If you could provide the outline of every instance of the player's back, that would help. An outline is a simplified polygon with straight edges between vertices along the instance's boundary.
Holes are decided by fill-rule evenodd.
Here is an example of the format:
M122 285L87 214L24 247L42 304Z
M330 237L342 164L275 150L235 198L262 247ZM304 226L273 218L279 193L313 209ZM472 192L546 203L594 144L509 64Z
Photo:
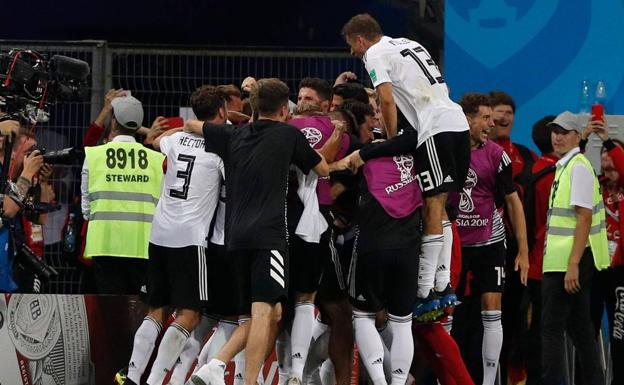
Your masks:
M391 38L385 35L381 40L369 48L363 58L374 86L390 82L392 86L393 95L397 106L411 125L419 131L419 145L430 136L443 131L464 131L468 129L465 117L460 107L450 99L447 86L437 66L426 49L416 42L405 38Z
M161 152L167 156L167 171L165 176L160 198L155 214L152 231L151 242L162 246L175 247L182 247L192 245L205 245L210 226L219 197L223 174L223 160L214 153L204 152L204 138L191 133L180 132L160 140Z

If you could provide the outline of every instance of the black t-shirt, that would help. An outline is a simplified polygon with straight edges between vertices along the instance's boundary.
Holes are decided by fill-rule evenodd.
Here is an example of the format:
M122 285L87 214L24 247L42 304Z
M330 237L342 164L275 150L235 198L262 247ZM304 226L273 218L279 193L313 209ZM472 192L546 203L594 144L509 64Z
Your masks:
M360 170L359 175L359 186L360 190L359 199L359 205L356 217L356 222L359 228L357 247L358 254L362 254L384 250L398 249L411 247L417 245L420 240L421 228L421 223L420 209L415 210L412 214L406 217L398 219L391 217L369 191L363 174Z
M221 157L225 164L227 203L226 207L225 230L226 245L228 250L257 249L273 249L285 251L287 243L286 216L286 200L289 168L292 163L306 174L321 161L320 155L311 148L304 135L294 127L280 122L268 120L260 120L238 128L228 125L216 125L206 122L203 127L206 151L213 152Z

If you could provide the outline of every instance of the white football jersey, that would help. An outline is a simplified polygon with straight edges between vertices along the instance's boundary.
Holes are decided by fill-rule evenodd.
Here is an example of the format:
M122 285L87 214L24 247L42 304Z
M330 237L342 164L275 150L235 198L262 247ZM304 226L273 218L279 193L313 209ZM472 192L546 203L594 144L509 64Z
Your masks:
M207 238L213 217L219 198L224 171L223 159L213 153L204 152L204 138L191 133L179 132L160 140L160 150L167 158L167 169L161 190L161 196L155 211L151 234L150 242L160 246L176 248L190 246L207 246Z
M364 55L363 60L374 87L387 83L392 83L392 93L398 108L403 114L409 123L418 133L418 147L431 136L441 132L461 132L469 129L467 121L461 107L450 99L447 86L437 66L427 51L417 42L404 38L394 39L384 35L380 41L369 48Z

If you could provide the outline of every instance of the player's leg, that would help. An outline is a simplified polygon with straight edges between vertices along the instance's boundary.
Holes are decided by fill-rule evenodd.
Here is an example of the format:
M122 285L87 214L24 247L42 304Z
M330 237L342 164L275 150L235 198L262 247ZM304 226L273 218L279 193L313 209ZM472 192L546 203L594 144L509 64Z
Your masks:
M208 300L208 283L205 274L207 270L206 249L202 246L189 246L181 248L167 248L168 257L167 262L167 268L171 293L171 304L178 309L176 320L170 325L163 337L147 383L150 385L161 384L164 379L179 357L191 333L200 320L200 311L202 307L202 301Z
M247 341L245 358L246 360L245 385L254 385L265 359L273 348L279 331L279 322L282 316L282 307L281 302L287 297L288 289L289 259L287 251L273 250L259 250L253 253L251 264L251 324L249 337Z
M198 324L193 330L186 342L172 373L169 381L169 385L183 385L186 379L188 373L199 354L203 343L206 337L209 333L218 323L218 319L202 315Z
M414 346L412 334L412 307L416 297L418 270L418 247L413 247L391 251L385 255L386 275L384 293L387 302L388 320L387 333L391 334L391 344L389 344L392 374L392 385L402 385L406 382L414 353Z
M475 269L475 279L478 280L481 288L481 315L483 327L482 353L483 367L483 384L493 384L495 383L503 341L502 314L502 293L504 285L505 250L504 241L490 245L479 247L481 256Z
M355 332L355 338L359 351L360 356L374 385L387 385L383 368L384 358L384 345L376 327L376 313L383 310L383 303L384 271L380 253L357 254L357 258L354 268L349 274L355 273L353 278L354 286L350 291L351 298L353 305L353 320Z
M418 299L414 310L417 317L433 311L441 305L437 294L433 291L436 278L441 279L435 288L445 296L449 296L449 286L452 239L450 228L443 232L443 223L448 220L446 209L447 191L460 191L463 187L470 160L470 145L468 133L443 132L429 138L419 146L416 152L419 179L425 201L423 209L424 234L422 240L422 253L420 258L418 292ZM446 303L450 304L452 297L447 297Z
M147 269L147 302L150 308L148 315L146 316L135 334L132 353L128 367L125 384L139 384L151 356L166 317L164 307L170 303L169 288L166 267L167 256L165 248L150 243L148 249L149 258Z
M290 343L291 355L290 359L291 363L290 383L294 385L301 383L304 368L310 346L315 317L314 313L315 309L314 303L320 280L325 266L329 260L330 254L327 236L322 237L319 244L305 242L297 236L292 238L293 252L291 256L291 280L294 291L294 316L292 324Z

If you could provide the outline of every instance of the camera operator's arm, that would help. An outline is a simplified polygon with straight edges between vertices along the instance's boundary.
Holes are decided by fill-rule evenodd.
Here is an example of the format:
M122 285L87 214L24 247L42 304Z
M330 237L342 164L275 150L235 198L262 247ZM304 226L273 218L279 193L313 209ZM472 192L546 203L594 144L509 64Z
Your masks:
M43 157L37 149L24 158L24 167L22 172L15 183L9 182L3 201L3 215L10 218L14 217L20 210L27 195L28 191L32 185L32 180L34 176L39 170L43 164Z

